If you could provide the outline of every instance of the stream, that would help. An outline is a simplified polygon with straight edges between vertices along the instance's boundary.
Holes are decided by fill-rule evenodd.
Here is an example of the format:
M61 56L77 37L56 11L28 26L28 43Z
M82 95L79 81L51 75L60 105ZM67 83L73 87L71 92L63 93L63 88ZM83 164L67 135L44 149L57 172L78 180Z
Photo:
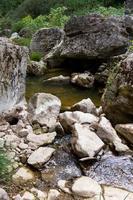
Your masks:
M62 69L58 68L60 69L51 69L42 77L29 76L27 77L26 94L26 98L27 100L36 93L44 92L45 93L50 93L56 96L61 100L62 104L62 110L72 106L74 104L82 100L82 99L89 98L93 101L96 106L100 106L100 102L101 94L100 94L98 89L96 88L87 89L85 88L81 88L71 84L67 84L48 82L44 82L45 79L46 81L49 77L50 78L61 75L68 76L70 76L71 72L70 70Z

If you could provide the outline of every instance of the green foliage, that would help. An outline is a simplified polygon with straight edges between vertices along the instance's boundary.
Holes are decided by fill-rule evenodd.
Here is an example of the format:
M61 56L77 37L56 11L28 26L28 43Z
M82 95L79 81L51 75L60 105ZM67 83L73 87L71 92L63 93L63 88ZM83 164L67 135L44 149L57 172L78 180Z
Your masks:
M30 59L33 61L38 61L39 62L43 56L42 55L41 53L37 52L32 52L30 56Z
M29 47L30 46L31 38L26 38L20 37L22 38L17 38L13 40L15 44L19 45L20 46L25 46Z
M0 180L2 181L6 181L9 177L8 168L10 164L9 160L8 160L6 155L5 152L4 153L1 149L0 152Z
M90 12L93 12L104 15L105 16L122 16L124 13L124 8L121 8L107 7L108 8L101 6L97 8L91 10Z
M133 40L131 40L130 43L130 45L128 49L129 52L133 52Z
M50 27L63 27L65 22L70 18L64 14L64 13L66 9L65 7L59 7L55 9L51 9L51 11L49 15L43 15L43 16L41 15L33 19L30 15L29 17L29 15L23 18L19 21L14 24L13 27L13 31L19 32L22 28L26 28L30 29L32 33L33 33L39 29L45 27L49 28Z

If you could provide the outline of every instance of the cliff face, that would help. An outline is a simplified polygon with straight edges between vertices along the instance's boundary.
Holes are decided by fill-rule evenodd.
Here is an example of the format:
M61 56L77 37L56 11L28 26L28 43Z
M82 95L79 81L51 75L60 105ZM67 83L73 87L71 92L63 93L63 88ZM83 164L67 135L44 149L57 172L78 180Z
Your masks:
M9 111L10 110L17 104L22 104L20 103L24 102L25 96L25 80L26 76L27 60L27 52L26 48L21 47L13 44L7 39L3 38L0 38L0 113Z

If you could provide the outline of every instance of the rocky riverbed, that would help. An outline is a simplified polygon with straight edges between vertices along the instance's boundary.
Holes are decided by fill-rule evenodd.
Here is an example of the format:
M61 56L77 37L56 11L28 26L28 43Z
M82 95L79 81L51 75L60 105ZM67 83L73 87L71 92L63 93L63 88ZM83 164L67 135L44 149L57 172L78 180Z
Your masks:
M91 16L78 17L72 18L66 25L64 31L42 29L41 33L48 37L52 35L60 33L61 37L54 38L51 49L41 62L47 67L52 66L66 64L78 64L84 63L84 67L88 66L87 70L75 70L71 70L61 74L57 69L49 69L49 72L58 71L58 74L50 76L45 74L41 79L36 77L27 83L27 102L25 98L26 76L26 67L30 65L29 71L35 74L36 70L41 68L35 68L37 62L33 65L29 64L28 57L28 49L15 45L10 39L0 38L0 74L1 78L0 85L0 148L5 151L10 161L8 168L10 179L5 182L1 181L0 200L62 200L132 200L133 198L133 127L133 75L132 71L133 59L133 53L126 51L129 41L129 34L126 29L125 19L104 18L98 15L89 15ZM101 103L95 99L94 91L96 87L99 91L98 85L102 86L102 93L106 83ZM31 46L41 45L41 42L35 44L36 38L40 32L37 32L33 38ZM32 89L31 94L29 87L30 83ZM95 63L94 68L89 66ZM76 61L76 57L81 58ZM113 28L112 32L109 31Z

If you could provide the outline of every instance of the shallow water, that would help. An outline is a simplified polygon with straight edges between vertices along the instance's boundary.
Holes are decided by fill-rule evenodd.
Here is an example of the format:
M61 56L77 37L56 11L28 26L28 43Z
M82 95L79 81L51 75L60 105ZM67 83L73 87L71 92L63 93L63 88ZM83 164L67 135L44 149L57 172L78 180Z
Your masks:
M97 107L98 106L100 105L100 100L101 96L96 88L88 89L81 88L70 84L54 83L44 83L43 81L49 78L56 76L62 75L66 76L70 75L71 72L63 69L50 69L48 73L42 77L37 77L31 76L33 77L27 77L26 97L28 100L34 93L43 92L50 93L59 97L62 103L62 108L65 108L71 106L75 103L85 98L86 98L90 97Z

